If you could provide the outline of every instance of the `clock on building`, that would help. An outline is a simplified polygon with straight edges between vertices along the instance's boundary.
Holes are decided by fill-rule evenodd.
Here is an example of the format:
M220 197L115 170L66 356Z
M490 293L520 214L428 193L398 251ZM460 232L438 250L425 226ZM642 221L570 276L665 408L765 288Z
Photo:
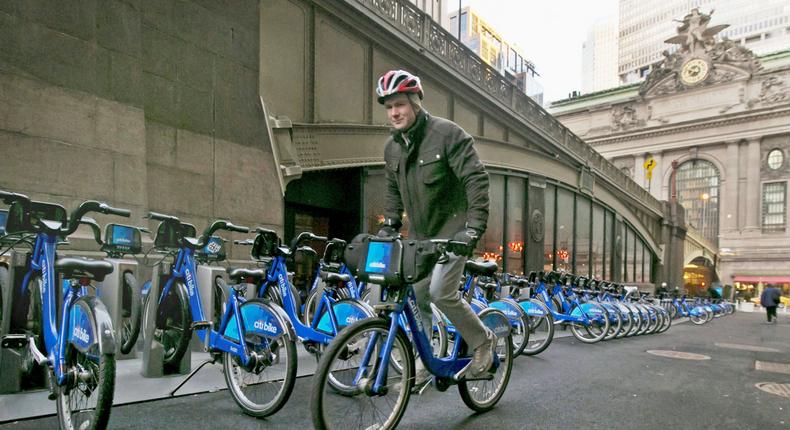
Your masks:
M710 68L708 63L704 60L700 58L694 58L687 61L682 65L680 73L680 78L683 84L688 85L694 85L704 80L708 76Z

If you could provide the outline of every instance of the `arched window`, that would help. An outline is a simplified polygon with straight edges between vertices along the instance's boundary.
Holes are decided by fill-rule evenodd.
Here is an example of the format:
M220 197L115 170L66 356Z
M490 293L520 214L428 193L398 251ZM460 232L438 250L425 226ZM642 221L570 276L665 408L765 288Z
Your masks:
M718 245L719 197L719 189L720 179L718 169L710 162L698 159L685 162L678 167L676 174L676 183L678 200L685 209L685 215L686 223L694 228L714 244Z

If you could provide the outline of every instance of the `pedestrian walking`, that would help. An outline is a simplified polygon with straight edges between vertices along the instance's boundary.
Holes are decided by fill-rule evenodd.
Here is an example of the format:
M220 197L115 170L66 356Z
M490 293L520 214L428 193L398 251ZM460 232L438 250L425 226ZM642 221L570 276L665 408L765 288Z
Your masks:
M760 301L762 306L766 308L767 320L766 324L776 324L777 320L776 311L779 304L781 294L778 288L772 285L767 286L761 294Z

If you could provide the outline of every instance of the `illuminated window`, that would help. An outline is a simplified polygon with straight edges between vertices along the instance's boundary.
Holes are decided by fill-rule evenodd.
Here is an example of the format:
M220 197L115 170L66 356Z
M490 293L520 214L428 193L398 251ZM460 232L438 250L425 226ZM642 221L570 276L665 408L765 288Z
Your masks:
M786 221L786 182L763 183L762 198L762 228L763 232L784 232Z
M775 170L781 168L784 162L784 155L781 149L774 149L769 152L767 159L767 164L770 169Z
M676 171L676 183L678 200L685 209L686 222L698 231L707 239L716 244L718 243L718 220L719 186L720 182L718 169L710 162L698 158L681 164Z

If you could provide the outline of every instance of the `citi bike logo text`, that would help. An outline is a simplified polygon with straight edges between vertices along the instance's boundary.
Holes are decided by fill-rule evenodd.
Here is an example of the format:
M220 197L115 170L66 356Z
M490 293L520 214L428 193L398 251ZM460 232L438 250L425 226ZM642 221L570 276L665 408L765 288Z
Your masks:
M345 319L346 324L352 324L358 321L359 319L358 317L351 315Z
M86 330L84 328L77 326L75 326L73 330L73 337L83 342L83 343L87 343L90 341L90 337Z
M281 294L283 298L287 296L287 290L286 283L282 274L278 274L278 285L280 289Z
M423 330L423 325L421 313L420 313L414 300L410 298L409 297L408 303L411 310L413 314L418 327L421 330Z
M194 294L195 284L190 271L188 269L186 272L186 278L189 295L190 297L195 295Z
M372 262L368 264L371 268L382 269L386 269L386 265L384 263L380 262Z
M254 327L257 329L270 333L275 334L277 333L277 327L270 323L266 321L260 320L256 320L254 323Z

